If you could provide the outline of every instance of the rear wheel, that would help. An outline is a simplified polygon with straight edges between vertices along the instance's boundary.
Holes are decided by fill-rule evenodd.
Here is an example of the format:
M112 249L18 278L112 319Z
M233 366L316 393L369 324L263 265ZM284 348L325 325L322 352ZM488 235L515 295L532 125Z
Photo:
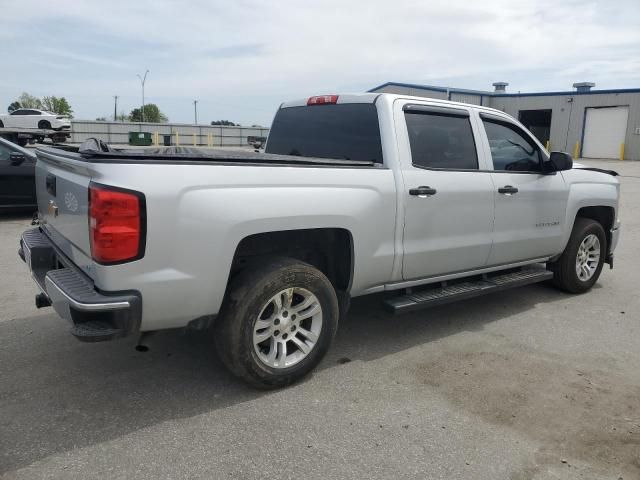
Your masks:
M312 266L294 259L280 258L246 268L233 280L219 316L214 326L215 341L221 360L238 377L258 388L275 388L285 386L298 380L314 369L327 352L337 329L339 313L338 301L332 284L324 274Z
M554 273L553 283L560 289L570 293L582 293L590 289L598 279L602 270L607 250L606 236L602 225L595 220L579 217L576 221L567 246L559 259L555 262L548 264L548 268Z
M42 121L39 121L38 126L39 129L51 129L51 125L49 121L44 120L40 120Z
M0 119L0 128L4 128L4 125L2 121Z

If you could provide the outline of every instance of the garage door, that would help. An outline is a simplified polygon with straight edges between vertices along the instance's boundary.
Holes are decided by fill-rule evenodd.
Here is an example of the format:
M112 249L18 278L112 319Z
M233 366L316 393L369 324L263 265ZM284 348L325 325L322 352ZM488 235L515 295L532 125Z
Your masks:
M606 158L615 159L619 158L621 144L624 143L627 126L629 107L624 106L622 107L587 108L584 131L584 139L582 156L586 158Z

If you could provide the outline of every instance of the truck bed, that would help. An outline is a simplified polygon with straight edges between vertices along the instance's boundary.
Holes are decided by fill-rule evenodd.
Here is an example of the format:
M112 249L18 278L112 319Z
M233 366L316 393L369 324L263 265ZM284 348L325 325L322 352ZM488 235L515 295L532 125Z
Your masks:
M181 327L196 318L217 313L221 305L234 256L242 242L250 242L254 236L266 232L321 230L352 232L355 238L360 238L356 261L367 259L354 278L351 289L356 294L387 278L394 258L396 203L395 177L391 169L374 162L343 159L311 158L249 151L185 147L115 149L95 140L74 148L37 147L36 182L40 229L59 252L101 292L138 291L144 303L140 330ZM134 194L138 199L141 237L139 258L116 265L94 261L91 246L91 216L90 193L101 189Z
M72 130L65 130L43 129L31 128L7 127L2 127L0 130L0 135L5 134L21 134L44 135L49 135L59 133L70 133Z
M30 142L32 143L39 139L49 138L55 143L62 142L71 137L71 129L66 129L62 130L46 129L16 128L17 127L2 127L0 130L0 137L4 138L8 140L23 146Z

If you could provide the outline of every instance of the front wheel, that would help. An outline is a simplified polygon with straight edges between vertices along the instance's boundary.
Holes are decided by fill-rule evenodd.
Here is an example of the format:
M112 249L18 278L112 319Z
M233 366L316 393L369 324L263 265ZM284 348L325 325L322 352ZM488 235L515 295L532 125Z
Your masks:
M607 250L606 236L602 225L595 220L579 217L575 223L566 249L557 261L548 264L548 268L554 273L553 283L560 289L570 293L582 293L590 289L595 283L601 274Z
M243 380L258 388L276 388L288 385L300 379L316 367L328 350L337 329L339 313L338 300L332 284L322 272L310 265L294 259L279 258L245 268L232 282L219 316L214 326L215 342L220 358L230 371Z

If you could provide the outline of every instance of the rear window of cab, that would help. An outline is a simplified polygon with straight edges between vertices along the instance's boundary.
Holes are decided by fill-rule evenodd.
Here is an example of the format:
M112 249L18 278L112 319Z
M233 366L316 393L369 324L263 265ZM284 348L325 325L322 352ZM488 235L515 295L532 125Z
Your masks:
M310 157L367 161L382 163L382 150L377 110L375 105L367 103L347 103L343 104L328 104L280 108L275 116L264 152L269 153Z

